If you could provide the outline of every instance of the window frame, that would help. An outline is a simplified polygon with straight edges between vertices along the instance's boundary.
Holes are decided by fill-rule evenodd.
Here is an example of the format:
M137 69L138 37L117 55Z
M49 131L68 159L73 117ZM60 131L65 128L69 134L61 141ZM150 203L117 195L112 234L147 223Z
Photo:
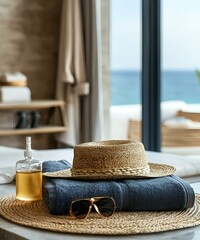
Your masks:
M155 151L160 151L161 145L161 137L160 118L161 112L160 108L161 88L161 70L160 57L161 53L160 46L160 0L142 0L142 141L144 145L146 150Z

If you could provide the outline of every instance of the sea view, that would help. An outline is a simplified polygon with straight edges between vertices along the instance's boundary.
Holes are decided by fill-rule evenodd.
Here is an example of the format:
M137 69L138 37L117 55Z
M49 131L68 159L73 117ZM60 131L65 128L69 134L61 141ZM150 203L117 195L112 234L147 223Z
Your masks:
M200 103L200 84L197 79L196 75L195 71L163 71L161 75L161 101L177 100L181 100L187 103ZM141 103L141 72L137 71L111 71L111 105L121 105L136 104Z

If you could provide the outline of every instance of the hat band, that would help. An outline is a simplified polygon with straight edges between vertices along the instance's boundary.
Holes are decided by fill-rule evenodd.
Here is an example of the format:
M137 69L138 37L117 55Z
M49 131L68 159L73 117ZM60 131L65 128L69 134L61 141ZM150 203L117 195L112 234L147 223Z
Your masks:
M146 175L150 172L150 169L148 165L147 166L140 168L133 168L135 169L130 168L106 169L105 170L101 169L96 169L78 170L71 170L73 176L86 175L129 175L129 174L137 176Z

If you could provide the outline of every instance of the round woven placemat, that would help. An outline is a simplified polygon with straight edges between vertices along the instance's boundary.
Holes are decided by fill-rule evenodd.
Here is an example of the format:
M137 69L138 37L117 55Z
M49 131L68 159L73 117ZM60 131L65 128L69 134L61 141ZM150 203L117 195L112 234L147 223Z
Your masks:
M150 212L116 212L111 218L104 218L95 213L91 213L87 219L83 220L75 220L68 216L60 216L50 215L43 201L27 202L17 200L14 195L12 196L8 196L0 199L0 214L8 220L22 225L54 231L60 232L77 233L111 235L122 235L159 232L178 229L195 226L200 224L200 195L196 195L196 200L194 206L190 209L182 211Z

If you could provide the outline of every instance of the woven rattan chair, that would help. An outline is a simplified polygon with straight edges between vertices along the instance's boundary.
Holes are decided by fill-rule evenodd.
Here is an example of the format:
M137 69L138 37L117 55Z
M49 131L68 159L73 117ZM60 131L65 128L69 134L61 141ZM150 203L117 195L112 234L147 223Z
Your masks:
M185 147L200 146L200 128L193 128L175 127L167 126L163 124L161 125L162 141L162 147ZM141 121L131 119L129 120L128 133L128 138L134 140L141 141ZM178 111L176 115L180 117L184 117L191 120L198 122L200 122L200 113L195 113L180 111Z

